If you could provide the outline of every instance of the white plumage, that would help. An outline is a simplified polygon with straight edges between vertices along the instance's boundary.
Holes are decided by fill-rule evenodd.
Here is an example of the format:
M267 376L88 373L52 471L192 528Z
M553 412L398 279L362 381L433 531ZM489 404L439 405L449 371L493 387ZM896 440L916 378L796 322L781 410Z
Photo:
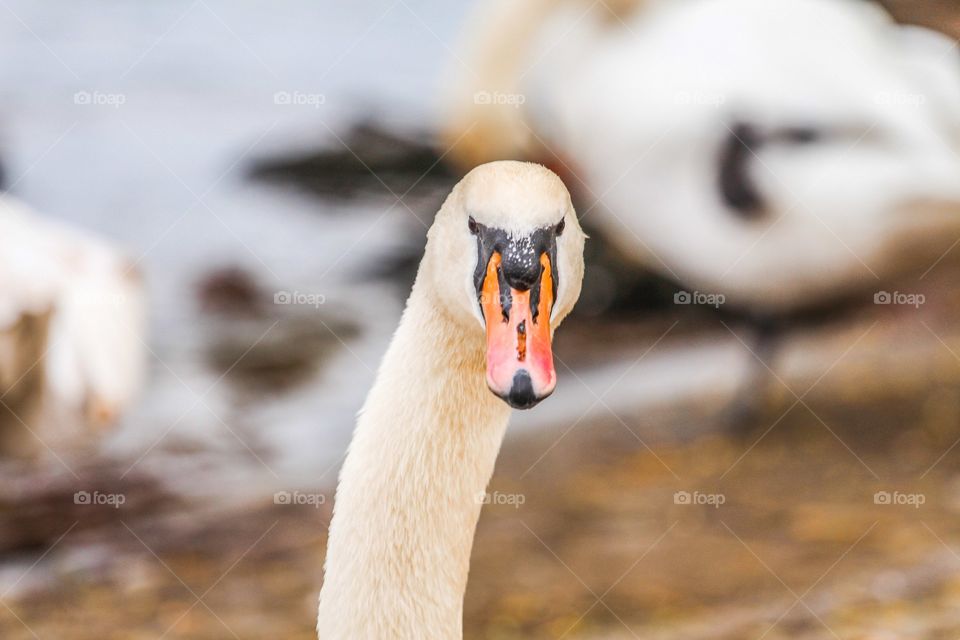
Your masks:
M31 430L21 438L4 437L10 444L10 452L21 453L42 448L37 439L57 438L78 424L99 428L112 424L134 399L143 379L145 361L144 330L145 321L144 294L140 276L132 262L111 245L89 234L38 215L7 194L0 197L0 343L1 400L6 397L6 409L17 417L3 421L2 430ZM24 318L34 319L25 330Z
M567 229L557 240L558 299L549 320L552 331L571 310L580 293L584 239L564 184L547 169L526 163L504 162L477 167L456 186L436 217L407 307L361 412L340 477L328 543L324 582L320 597L318 628L320 640L454 640L462 637L463 598L474 531L510 413L508 405L492 393L485 381L485 326L472 276L479 258L477 240L467 228L472 215L478 222L526 234L562 219Z
M586 214L631 258L696 290L726 294L728 300L767 310L788 310L857 289L877 289L881 280L906 269L927 269L960 235L960 55L946 36L926 29L897 25L880 7L858 0L704 0L598 3L569 0L527 0L523 2L483 3L462 58L473 72L461 71L451 87L445 138L460 141L453 153L467 164L502 157L561 158L571 184L594 209Z

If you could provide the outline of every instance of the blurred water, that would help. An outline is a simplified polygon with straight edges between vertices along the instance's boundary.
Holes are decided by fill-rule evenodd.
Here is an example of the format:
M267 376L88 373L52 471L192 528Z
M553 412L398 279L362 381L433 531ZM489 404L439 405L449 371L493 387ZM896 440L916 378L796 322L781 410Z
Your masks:
M108 450L138 462L137 470L153 468L191 488L218 492L231 486L314 481L338 460L379 356L399 314L399 301L375 285L349 282L356 272L396 242L406 209L398 206L383 214L393 199L356 206L345 212L243 179L246 161L327 141L348 122L367 112L398 126L429 121L442 68L466 4L407 0L345 3L293 0L274 11L261 2L229 0L179 0L160 3L99 1L83 3L12 0L0 6L0 50L6 62L0 69L0 148L14 193L42 212L97 231L125 246L144 270L151 298L153 374L142 404L108 443ZM267 291L295 289L325 295L324 313L348 316L362 325L365 333L336 354L318 378L290 393L238 406L235 392L202 362L203 319L194 298L195 281L206 269L237 264L255 274ZM276 104L276 92L306 96L301 104ZM250 482L230 482L249 475Z
M387 286L356 279L400 244L411 226L410 212L385 191L383 199L355 204L327 203L244 179L248 161L336 142L350 124L370 114L387 127L430 129L443 72L458 68L451 52L469 3L393 0L349 4L293 0L272 12L261 3L223 0L180 0L159 4L98 1L84 4L15 0L0 6L0 49L9 63L0 67L0 148L13 193L44 213L96 231L126 247L145 273L151 299L151 377L142 401L104 446L132 471L153 471L180 490L212 496L269 492L282 485L328 486L333 480L355 417L401 310L401 300ZM196 300L196 281L212 269L234 264L254 274L268 296L279 290L321 294L326 302L315 314L319 322L346 319L361 326L360 335L344 338L316 376L281 394L252 395L231 385L203 359L221 328L202 312ZM537 410L514 416L514 430L549 425L566 431L586 406L599 413L666 402L702 387L735 388L731 371L744 363L731 337L726 344L701 343L637 364L635 353L595 371L563 372L563 392ZM247 335L250 346L285 330L286 320ZM300 97L301 104L276 104L277 92Z

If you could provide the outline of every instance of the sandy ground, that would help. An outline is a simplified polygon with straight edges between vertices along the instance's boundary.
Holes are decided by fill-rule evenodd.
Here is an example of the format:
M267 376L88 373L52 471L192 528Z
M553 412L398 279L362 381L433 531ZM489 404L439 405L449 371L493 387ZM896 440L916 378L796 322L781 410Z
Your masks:
M490 489L502 502L485 507L476 540L465 610L467 638L948 638L960 634L960 448L956 447L960 412L960 330L949 320L956 301L946 294L920 308L872 307L841 321L794 335L767 377L764 399L735 433L729 427L729 399L708 393L658 410L621 411L585 421L571 415L563 429L514 433L507 439ZM60 518L33 517L22 502L5 516L46 529L44 542L22 539L13 549L23 560L6 564L0 624L2 638L311 638L331 499L330 482L293 499L317 504L286 505L263 502L239 509L184 505L126 480L127 504L53 510ZM643 341L676 321L665 316L636 331ZM690 339L683 331L657 348L670 350ZM579 339L572 330L566 356Z

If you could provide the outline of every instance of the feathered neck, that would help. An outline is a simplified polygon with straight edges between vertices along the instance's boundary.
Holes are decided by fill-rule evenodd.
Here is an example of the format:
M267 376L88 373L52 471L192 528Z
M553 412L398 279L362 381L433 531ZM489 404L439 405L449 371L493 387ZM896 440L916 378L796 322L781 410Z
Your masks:
M402 640L458 639L462 637L462 609L473 537L482 504L480 499L491 476L509 416L510 408L490 393L484 381L484 332L459 324L434 305L419 277L360 416L341 474L329 536L324 584L321 592L318 630L321 640L397 639Z

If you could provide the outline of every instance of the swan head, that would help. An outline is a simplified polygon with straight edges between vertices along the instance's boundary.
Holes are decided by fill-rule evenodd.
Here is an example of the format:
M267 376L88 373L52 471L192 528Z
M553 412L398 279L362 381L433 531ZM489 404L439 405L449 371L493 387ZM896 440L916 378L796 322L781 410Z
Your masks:
M524 162L500 161L479 166L466 175L449 195L429 232L424 271L435 303L450 312L467 330L485 335L486 381L491 391L516 409L528 409L551 394L557 382L552 353L552 334L579 297L583 272L583 248L585 240L565 185L554 173L539 165Z

